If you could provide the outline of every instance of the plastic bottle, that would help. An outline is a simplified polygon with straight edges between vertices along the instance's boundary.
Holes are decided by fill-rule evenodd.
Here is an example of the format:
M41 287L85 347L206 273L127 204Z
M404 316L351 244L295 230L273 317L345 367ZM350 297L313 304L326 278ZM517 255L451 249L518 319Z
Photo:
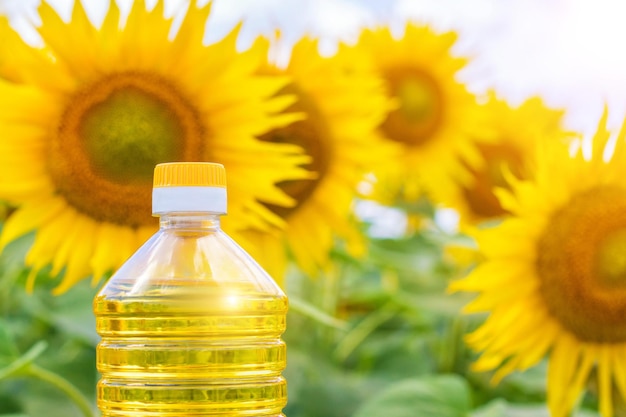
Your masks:
M103 417L245 416L279 417L286 402L286 382L281 373L286 364L286 347L280 336L285 330L287 299L283 292L252 258L220 229L220 216L226 212L226 183L223 165L208 163L172 163L156 165L153 194L153 214L160 216L160 228L110 279L94 300L97 329L102 339L97 348L97 367L101 375L97 390L97 402Z

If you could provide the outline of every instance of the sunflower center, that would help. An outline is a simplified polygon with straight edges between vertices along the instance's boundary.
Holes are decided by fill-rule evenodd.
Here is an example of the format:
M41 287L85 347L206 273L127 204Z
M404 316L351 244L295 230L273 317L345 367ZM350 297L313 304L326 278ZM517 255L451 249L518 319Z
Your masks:
M478 144L477 147L482 156L485 165L477 169L467 167L472 175L471 184L463 189L463 195L471 211L475 216L483 218L491 218L500 216L506 213L493 191L495 187L509 188L504 176L504 169L508 169L519 178L523 178L523 158L521 152L516 147L503 143L501 144Z
M203 139L206 135L205 129L195 105L163 78L147 73L126 72L110 75L82 89L70 98L60 121L59 128L50 143L48 169L59 193L77 210L95 219L133 227L152 222L151 213L151 180L154 167L157 163L182 160L196 161L203 157Z
M626 289L626 230L618 230L607 236L600 245L597 257L598 273L600 284L608 289Z
M133 181L150 181L155 164L165 160L180 158L178 144L178 132L182 131L181 123L165 103L155 99L154 96L134 87L129 87L123 90L112 92L106 100L92 106L83 116L80 133L84 140L84 147L93 167L109 179L120 182Z
M386 119L381 126L386 136L395 141L414 146L420 146L429 141L438 130L442 122L444 110L443 95L438 84L431 76L416 68L393 68L384 72L384 76L388 83L392 95L399 100L399 107L389 113Z
M541 293L552 315L581 340L593 343L618 343L626 341L626 255L626 191L616 187L599 187L575 196L566 207L554 213L538 242L537 270L541 281Z
M304 204L312 195L327 173L331 158L330 133L324 117L317 106L314 100L292 83L281 90L278 94L288 94L297 96L297 101L284 111L288 113L294 112L306 114L306 118L279 129L275 129L261 136L261 140L274 143L285 143L294 144L302 147L307 155L311 156L312 162L304 167L318 175L314 179L283 181L277 184L281 189L297 202L293 207L283 207L270 204L265 205L281 218L286 218Z

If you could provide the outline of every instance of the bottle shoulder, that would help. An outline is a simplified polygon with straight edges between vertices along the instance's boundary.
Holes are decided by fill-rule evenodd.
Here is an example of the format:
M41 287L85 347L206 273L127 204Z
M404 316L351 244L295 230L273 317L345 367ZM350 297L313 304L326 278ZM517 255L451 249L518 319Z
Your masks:
M221 229L161 229L139 248L114 274L99 293L104 296L115 296L121 291L142 295L152 291L179 290L183 288L212 289L284 297L284 293L274 281L252 257Z

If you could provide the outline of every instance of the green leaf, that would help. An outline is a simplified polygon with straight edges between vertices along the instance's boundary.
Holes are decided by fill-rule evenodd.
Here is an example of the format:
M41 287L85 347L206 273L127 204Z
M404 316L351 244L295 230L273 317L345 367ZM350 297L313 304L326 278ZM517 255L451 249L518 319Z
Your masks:
M19 269L24 267L24 259L26 254L34 242L34 233L30 232L14 240L7 245L1 253L2 259L2 263L9 269Z
M497 399L475 410L471 413L471 417L508 417L507 411L509 407L506 401L499 399Z
M19 357L19 351L8 329L7 323L0 317L0 367L5 366L12 362Z
M467 417L470 407L469 388L467 382L460 377L452 375L441 375L421 378L403 380L391 386L367 402L355 413L354 417L413 417L417 416L440 417Z
M92 309L92 302L99 289L92 287L88 280L83 280L75 285L71 290L60 296L56 296L51 300L55 303L46 311L42 311L47 317L53 325L73 338L78 339L87 344L94 347L101 340L96 331L95 319Z
M545 405L539 405L523 404L525 405L507 403L507 401L501 399L497 399L473 411L470 415L472 417L550 417L550 413ZM597 413L586 410L580 410L573 413L571 417L601 417Z
M387 381L374 381L369 378L364 378L362 374L345 369L332 362L330 356L309 348L303 349L291 345L288 349L288 363L287 368L283 374L287 379L289 386L289 393L290 399L283 413L290 417L343 417L352 416L359 405L369 398L382 387L388 385Z

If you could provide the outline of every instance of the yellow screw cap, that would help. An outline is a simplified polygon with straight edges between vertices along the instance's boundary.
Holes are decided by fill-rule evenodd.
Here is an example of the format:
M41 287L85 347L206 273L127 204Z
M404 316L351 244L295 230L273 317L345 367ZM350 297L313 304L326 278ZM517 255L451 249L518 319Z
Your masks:
M195 186L216 187L226 188L226 176L223 164L204 162L173 162L159 164L155 166L153 188Z

